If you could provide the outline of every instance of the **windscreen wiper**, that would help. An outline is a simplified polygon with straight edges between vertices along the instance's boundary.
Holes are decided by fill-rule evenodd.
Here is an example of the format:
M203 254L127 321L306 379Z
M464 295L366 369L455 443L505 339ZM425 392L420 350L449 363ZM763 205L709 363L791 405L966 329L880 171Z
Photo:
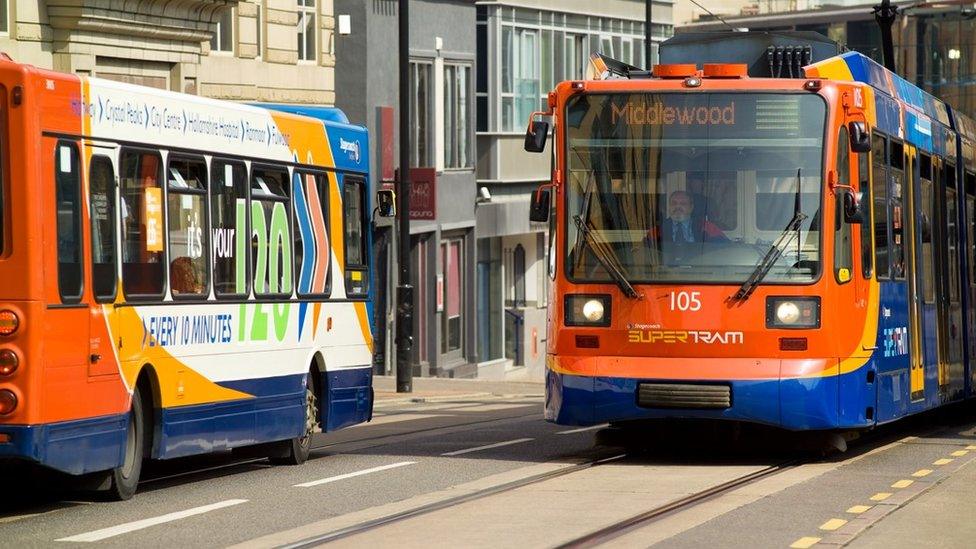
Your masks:
M607 249L608 244L604 242L598 242L594 234L579 215L575 215L573 218L578 230L595 257L608 272L627 297L638 299L640 296L621 269L613 251Z
M765 277L784 252L785 245L789 243L789 239L798 232L801 223L807 216L799 211L795 211L794 216L765 255L757 265L752 273L737 291L730 299L734 302L747 300L755 288Z

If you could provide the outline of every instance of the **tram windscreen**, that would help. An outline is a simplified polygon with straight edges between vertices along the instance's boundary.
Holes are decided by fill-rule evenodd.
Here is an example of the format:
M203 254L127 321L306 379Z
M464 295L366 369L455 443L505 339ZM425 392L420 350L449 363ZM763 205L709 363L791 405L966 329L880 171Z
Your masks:
M820 222L824 131L826 102L815 94L727 93L616 93L578 95L569 100L563 124L567 133L565 226L567 231L566 262L568 278L578 281L611 281L616 270L631 282L664 282L743 283L777 242L782 253L762 282L795 283L811 282L819 275L821 262Z

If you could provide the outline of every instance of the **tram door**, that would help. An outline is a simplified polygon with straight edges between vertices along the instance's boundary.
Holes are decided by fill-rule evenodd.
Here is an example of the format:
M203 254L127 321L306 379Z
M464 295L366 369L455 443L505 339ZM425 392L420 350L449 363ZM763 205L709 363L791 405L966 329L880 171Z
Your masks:
M938 377L940 396L944 399L956 398L963 389L963 346L959 241L958 198L956 168L952 163L943 161L936 165L937 182L936 211L938 230L935 264L936 274L939 283L937 294L939 348Z
M910 392L911 400L916 401L924 398L924 369L922 329L921 325L923 300L919 283L919 270L921 250L916 241L916 196L918 184L917 153L914 147L906 143L903 148L904 162L904 173L902 189L904 238L903 242L905 258L904 264L906 280L908 284L910 379Z

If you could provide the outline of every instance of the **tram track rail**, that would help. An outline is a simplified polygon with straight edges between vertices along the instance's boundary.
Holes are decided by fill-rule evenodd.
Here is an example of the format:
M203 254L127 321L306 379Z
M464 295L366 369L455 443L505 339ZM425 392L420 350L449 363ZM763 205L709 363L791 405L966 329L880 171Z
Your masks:
M489 497L578 472L600 465L617 461L628 456L624 452L610 456L591 459L577 464L523 478L455 497L420 506L355 525L306 538L289 544L278 546L277 549L305 549L361 534L395 523L448 508L457 505Z
M381 446L399 438L439 432L448 431L480 426L493 423L523 420L534 417L541 416L541 412L534 412L530 414L513 415L467 422L414 429L399 432L348 440L327 443L311 447L312 452L349 445L367 444L367 446L357 448L361 450ZM144 486L191 477L204 474L268 461L266 456L257 456L238 459L231 458L228 462L201 468L194 468L169 474L147 478L140 481L140 485Z
M738 477L632 516L557 546L557 549L582 549L601 545L677 513L688 510L706 502L763 479L780 474L806 463L804 460L792 460L785 463L769 466L754 472Z

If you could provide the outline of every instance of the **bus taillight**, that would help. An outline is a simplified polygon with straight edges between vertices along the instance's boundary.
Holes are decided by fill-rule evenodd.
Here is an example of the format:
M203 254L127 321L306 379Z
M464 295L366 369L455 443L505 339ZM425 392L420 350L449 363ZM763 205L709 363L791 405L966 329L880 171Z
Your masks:
M7 389L0 390L0 416L8 415L16 409L18 402L17 396L11 391Z
M6 310L2 310L0 313L0 336L9 336L14 334L17 330L19 326L19 319L14 311Z
M8 376L14 373L19 368L19 358L15 352L9 349L2 349L0 352L0 377Z

